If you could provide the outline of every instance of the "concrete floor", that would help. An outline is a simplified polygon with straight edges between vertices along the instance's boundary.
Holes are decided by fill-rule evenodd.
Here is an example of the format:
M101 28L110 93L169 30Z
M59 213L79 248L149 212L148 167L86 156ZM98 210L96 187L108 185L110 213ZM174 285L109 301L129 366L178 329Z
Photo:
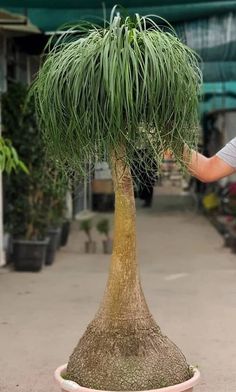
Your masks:
M174 213L170 215L140 210L138 214L138 242L141 276L145 294L151 310L162 329L182 350L190 363L199 366L202 376L201 384L195 392L236 392L236 255L231 254L229 250L222 247L222 239L203 217L188 213ZM40 273L21 273L0 269L0 392L59 392L53 381L53 371L57 366L66 362L73 348L97 309L103 292L107 276L109 257L100 253L94 256L83 254L83 234L73 230L68 247L60 251L53 266L47 267Z

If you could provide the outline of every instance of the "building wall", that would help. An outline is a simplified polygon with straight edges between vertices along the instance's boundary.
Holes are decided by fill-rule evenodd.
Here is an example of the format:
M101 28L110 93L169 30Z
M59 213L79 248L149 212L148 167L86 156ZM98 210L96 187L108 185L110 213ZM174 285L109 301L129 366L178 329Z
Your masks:
M222 113L219 113L218 116L216 123L217 128L219 129L222 134L222 145L223 145L229 141L234 137L236 137L236 110L234 111L230 111Z
M222 141L220 148L222 147L233 138L236 137L236 110L234 111L227 111L223 113L219 113L216 123L216 124L218 128L222 134ZM234 174L222 180L222 184L229 181L231 182L235 182L236 180L236 174Z
M25 84L30 84L38 70L40 61L40 56L34 55L30 55L20 49L15 42L14 37L1 31L0 32L0 92L6 91L7 85L11 82L19 82Z
M225 115L225 141L227 142L233 138L236 137L236 111L232 112L227 112Z
M6 38L4 34L0 32L0 93L6 91Z

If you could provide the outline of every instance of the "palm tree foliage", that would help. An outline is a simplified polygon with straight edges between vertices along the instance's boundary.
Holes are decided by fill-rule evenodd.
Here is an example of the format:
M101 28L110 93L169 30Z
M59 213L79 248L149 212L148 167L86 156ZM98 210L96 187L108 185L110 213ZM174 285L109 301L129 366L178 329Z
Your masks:
M67 168L75 170L82 175L86 174L86 166L89 161L94 162L108 157L122 145L125 152L125 162L131 165L139 158L139 151L144 148L148 156L152 156L159 164L166 149L174 151L178 162L182 163L182 151L184 143L191 147L195 146L197 135L198 111L197 107L201 78L196 55L192 50L179 41L171 27L168 31L164 31L149 17L141 17L137 15L133 18L129 17L123 18L113 10L110 22L103 27L95 26L86 27L80 25L74 26L67 30L61 35L53 38L48 46L49 51L39 73L32 90L36 100L38 113L49 154Z

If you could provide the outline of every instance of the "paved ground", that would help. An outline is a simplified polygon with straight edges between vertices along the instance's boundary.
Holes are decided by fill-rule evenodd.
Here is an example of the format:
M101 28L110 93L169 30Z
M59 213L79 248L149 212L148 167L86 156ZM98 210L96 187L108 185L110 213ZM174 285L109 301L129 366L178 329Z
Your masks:
M195 392L236 392L236 257L223 247L221 238L203 217L190 214L176 213L165 215L154 212L140 211L138 215L139 256L141 273L144 290L150 309L162 328L182 349L190 363L199 365L202 375L202 382ZM83 242L83 235L75 230L71 236L69 246L58 253L57 259L53 266L45 268L42 273L19 273L0 270L0 392L59 392L53 382L52 375L55 368L66 361L74 346L97 309L106 281L109 257L99 254L92 256L82 254Z

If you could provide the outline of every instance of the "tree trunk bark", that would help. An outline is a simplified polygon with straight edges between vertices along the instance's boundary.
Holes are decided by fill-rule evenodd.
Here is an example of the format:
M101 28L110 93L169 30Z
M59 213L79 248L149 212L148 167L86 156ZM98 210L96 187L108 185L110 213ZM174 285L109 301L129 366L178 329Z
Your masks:
M136 246L136 213L133 186L133 182L129 166L125 166L123 160L114 158L112 163L113 165L112 170L115 195L115 211L112 260L110 270L108 282L103 301L99 312L101 316L111 319L131 319L143 317L151 317L140 285L138 270Z
M138 271L136 252L136 240L135 205L132 179L130 170L119 157L113 157L113 176L115 191L115 215L114 242L111 266L108 281L103 300L94 320L90 323L71 356L67 368L67 378L85 387L106 391L128 391L149 390L177 384L185 381L190 378L189 367L181 351L165 336L161 332L159 327L155 322L149 311L141 288Z

